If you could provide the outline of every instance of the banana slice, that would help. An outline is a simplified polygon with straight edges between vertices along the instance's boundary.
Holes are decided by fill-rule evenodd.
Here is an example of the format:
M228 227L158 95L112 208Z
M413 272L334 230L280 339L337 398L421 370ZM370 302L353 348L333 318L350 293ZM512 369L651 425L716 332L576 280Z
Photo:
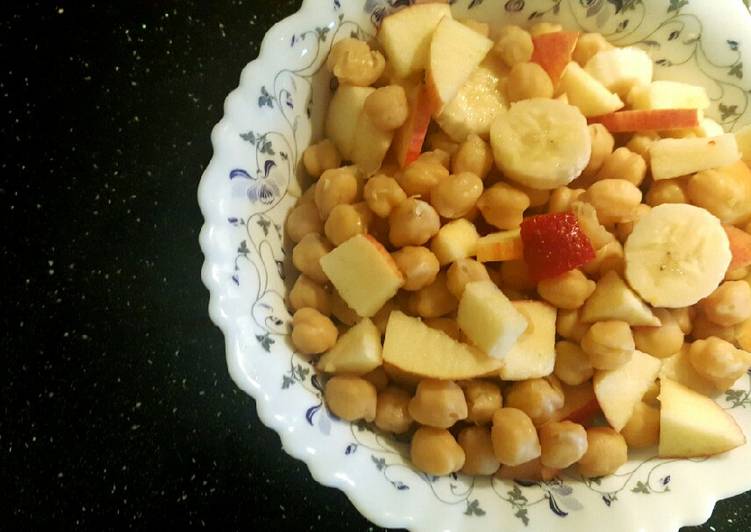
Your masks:
M586 119L576 107L551 99L535 98L514 103L509 110L500 112L491 128L491 142L497 166L509 178L523 185L537 189L552 189L566 185L579 176L588 163L591 155L591 143Z
M731 253L728 238L719 220L704 209L686 204L662 204L654 208L636 224L624 247L626 265L625 276L631 286L642 298L656 307L679 308L689 306L708 296L719 286L731 261Z

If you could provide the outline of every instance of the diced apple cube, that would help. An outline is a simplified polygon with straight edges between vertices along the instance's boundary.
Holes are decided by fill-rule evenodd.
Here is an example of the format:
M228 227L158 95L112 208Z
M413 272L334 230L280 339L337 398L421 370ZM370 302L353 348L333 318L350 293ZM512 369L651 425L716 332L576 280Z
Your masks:
M449 4L433 3L427 3L412 6L388 16L383 20L377 36L378 40L383 47L388 60L396 75L401 78L405 78L426 68L429 58L430 43L436 27L444 17L451 18L451 10Z
M393 141L393 152L401 168L404 168L419 157L430 124L433 111L432 102L426 88L423 84L405 88L407 95L409 107L409 114L407 120L395 133Z
M340 85L330 102L326 122L326 136L333 141L343 158L351 160L358 122L365 101L369 95L376 90L371 87L359 87L347 85Z
M361 317L372 317L392 297L404 283L403 276L390 255L378 241L368 235L357 235L346 241L320 259L321 267L344 301Z
M452 18L444 17L436 28L430 46L430 55L427 73L427 85L431 94L431 98L435 103L435 112L439 115L447 104L452 101L475 69L483 60L494 44L491 40L479 34Z
M595 290L585 303L581 313L581 320L586 323L608 320L618 320L627 322L632 326L660 326L661 322L650 309L623 280L616 272L611 270L602 277L597 283Z
M431 250L436 256L441 265L449 264L459 259L471 257L476 254L477 244L479 237L475 225L462 217L442 226L439 231L433 238L430 246Z
M712 455L728 451L746 443L746 439L741 429L732 416L711 399L669 379L661 379L661 389L659 399L661 404L660 417L660 436L658 453L659 457L695 457Z
M627 102L633 109L678 109L693 108L702 111L710 106L710 101L704 88L699 86L674 81L660 80L641 86L636 86L628 93Z
M679 383L703 395L712 396L716 395L718 391L712 382L703 377L697 373L690 361L688 352L689 344L685 344L679 352L669 357L662 360L662 365L659 375L659 379L669 379Z
M594 391L601 409L609 423L615 430L620 432L632 416L634 408L657 377L661 367L661 360L637 350L628 362L613 370L596 370L593 380Z
M578 32L570 32L556 31L533 36L533 53L531 58L531 62L539 64L546 72L550 78L554 86L558 85L561 76L571 59L579 37Z
M457 316L457 324L474 345L492 357L502 359L509 351L528 326L526 318L516 310L511 302L491 280L471 282L467 284L460 300Z
M544 377L553 373L556 355L555 348L556 322L557 312L555 308L545 303L538 301L524 301L512 301L514 308L526 318L528 324L527 328L504 358L499 374L501 379L513 381Z
M327 373L342 373L362 375L371 371L380 366L382 362L382 348L380 331L370 319L364 318L338 338L336 344L320 358L317 365L318 369Z
M662 131L687 128L699 129L700 125L697 109L657 109L655 110L640 110L620 111L607 115L590 118L589 123L602 123L611 133L628 132L638 132L658 130Z
M377 127L366 111L362 110L358 120L352 150L351 159L366 176L370 176L376 173L380 169L391 144L394 135L394 131L385 131Z
M736 137L732 134L725 134L717 137L703 138L660 139L650 145L649 152L652 175L655 180L669 179L695 173L701 171L730 165L740 160L740 153L737 146Z
M747 163L751 164L751 124L748 124L736 132L735 135L737 144L742 155L742 159Z
M503 261L518 260L523 258L523 245L520 233L520 228L493 233L479 238L477 245L477 261L482 262Z
M392 311L386 329L383 351L384 364L411 375L444 380L456 380L467 379L485 375L498 371L503 362L487 355L474 347L458 342L442 331L429 327L418 318L410 317L399 311Z
M642 50L634 47L621 47L598 51L587 63L585 70L604 85L609 90L616 93L624 99L634 86L648 85L652 80L653 70L653 62L649 55Z
M574 62L570 62L560 81L559 90L566 93L570 104L578 107L584 116L590 117L612 113L622 108L624 104L618 95L611 92L590 74Z

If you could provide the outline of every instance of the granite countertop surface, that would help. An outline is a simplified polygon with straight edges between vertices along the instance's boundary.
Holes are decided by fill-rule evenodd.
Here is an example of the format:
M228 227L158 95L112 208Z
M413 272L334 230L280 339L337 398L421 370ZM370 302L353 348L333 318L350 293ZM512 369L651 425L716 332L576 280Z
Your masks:
M260 530L277 525L292 530L375 530L339 491L316 484L304 465L283 453L278 436L259 422L253 400L235 388L226 371L223 336L207 319L208 294L199 280L202 257L197 240L202 221L196 198L197 182L212 153L208 133L221 116L224 96L237 85L241 68L257 55L263 34L276 21L297 10L300 1L184 0L169 2L6 2L2 8L0 46L4 60L0 72L0 169L0 202L4 231L0 248L7 273L2 314L1 351L5 360L0 381L0 487L0 530L35 530L53 526L59 530L181 529ZM750 493L719 503L711 520L697 531L749 530Z

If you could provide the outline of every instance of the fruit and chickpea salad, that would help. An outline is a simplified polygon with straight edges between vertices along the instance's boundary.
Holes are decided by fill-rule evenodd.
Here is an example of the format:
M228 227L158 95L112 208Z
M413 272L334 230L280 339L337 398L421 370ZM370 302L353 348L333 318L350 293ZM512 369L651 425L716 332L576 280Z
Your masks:
M302 161L312 183L288 216L285 230L294 244L292 259L300 273L288 297L294 315L291 339L297 352L310 357L327 377L324 396L329 409L343 420L373 422L380 431L409 436L412 465L430 475L462 473L520 479L549 479L572 465L586 478L612 474L627 461L628 448L656 447L662 457L690 457L718 454L746 443L742 430L712 398L727 389L751 367L751 129L730 134L702 114L710 103L704 88L671 81L654 81L651 57L638 48L614 48L600 34L567 32L555 24L541 23L526 29L508 25L492 33L485 23L454 20L446 3L414 5L385 18L373 43L348 38L334 44L325 66L339 82L326 115L325 139L307 148Z

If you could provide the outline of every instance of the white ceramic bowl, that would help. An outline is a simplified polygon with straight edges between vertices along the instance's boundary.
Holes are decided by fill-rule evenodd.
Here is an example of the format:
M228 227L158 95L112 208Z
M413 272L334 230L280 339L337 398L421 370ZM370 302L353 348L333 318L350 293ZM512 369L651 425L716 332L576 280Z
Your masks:
M458 476L435 478L416 472L407 462L404 445L361 424L349 424L333 418L322 403L320 383L311 365L293 353L288 337L290 315L284 305L288 277L293 274L283 236L284 218L300 189L295 177L303 149L321 134L323 114L330 94L329 79L321 66L333 41L351 34L372 35L381 16L409 1L403 0L306 0L299 12L274 26L264 39L259 58L243 69L240 86L225 99L225 116L212 132L214 155L199 184L199 202L206 221L199 240L206 258L201 276L210 293L210 316L225 334L229 370L237 385L255 398L261 420L280 434L285 451L306 463L319 483L341 489L365 516L380 526L427 530L552 530L666 531L707 520L716 501L751 488L751 444L708 460L666 460L638 453L616 475L599 481L585 481L568 474L552 482L516 483ZM657 64L656 77L688 81L706 86L714 103L709 114L730 130L751 121L751 18L740 1L692 0L459 0L452 6L457 14L499 24L546 20L559 21L567 28L601 32L618 45L634 44L648 50ZM751 436L751 402L747 375L720 401Z

